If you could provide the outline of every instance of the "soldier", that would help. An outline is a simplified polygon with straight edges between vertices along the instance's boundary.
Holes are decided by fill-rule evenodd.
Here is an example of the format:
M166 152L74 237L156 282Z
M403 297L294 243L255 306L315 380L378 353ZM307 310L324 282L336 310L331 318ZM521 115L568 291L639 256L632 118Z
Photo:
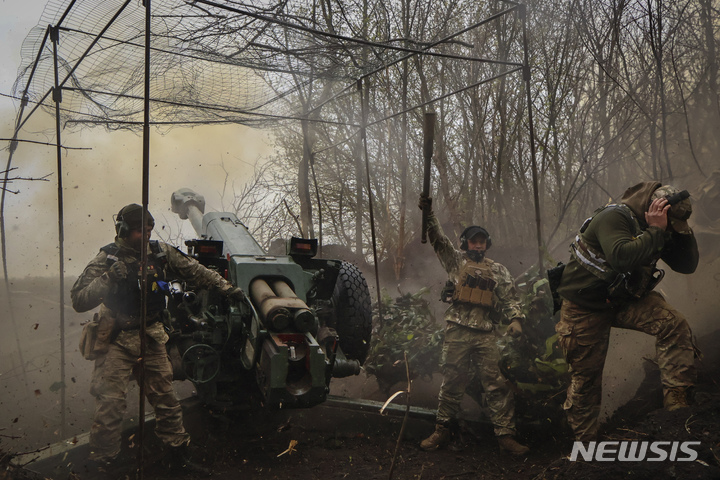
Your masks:
M492 423L501 449L515 455L523 455L530 450L515 440L514 398L507 381L499 370L499 360L497 322L501 317L511 321L506 331L513 336L519 336L522 332L521 322L525 320L516 297L512 277L504 266L485 257L485 252L491 245L490 235L484 228L477 226L467 227L460 237L462 251L456 250L449 239L444 234L437 218L431 210L431 198L421 196L419 205L421 209L428 207L428 237L454 288L450 301L451 305L445 313L446 327L441 362L443 381L440 391L435 431L419 445L424 450L433 450L446 446L451 438L450 424L460 410L460 404L467 386L474 377L480 380L485 393Z
M140 356L140 339L139 334L141 315L140 265L142 237L146 236L148 243L147 268L148 282L146 317L145 393L156 415L155 431L167 450L165 459L169 467L200 471L205 469L190 462L188 456L189 434L184 430L181 407L172 386L173 373L165 345L169 338L163 322L167 302L158 282L176 279L189 280L202 287L218 289L234 301L244 301L245 296L242 290L173 247L150 239L154 223L153 217L146 211L146 227L142 225L142 206L132 203L122 208L116 218L115 228L117 235L114 242L102 248L75 283L71 291L73 307L80 313L101 306L96 317L99 323L94 351L102 354L96 357L90 392L96 397L96 408L90 434L90 446L89 467L108 470L120 452L121 424L125 412L128 383Z
M559 341L571 369L571 380L564 405L569 423L578 441L596 440L601 400L602 375L611 327L633 329L655 336L657 357L664 393L664 407L673 410L688 406L688 390L695 382L694 352L690 328L684 317L669 305L661 295L653 290L665 273L655 267L660 258L675 271L686 274L694 273L699 258L696 240L687 222L693 208L687 198L671 207L666 196L678 193L678 188L656 182L644 182L627 189L619 204L608 205L598 210L583 225L571 246L571 258L563 272L557 293L562 297L561 318L556 325Z

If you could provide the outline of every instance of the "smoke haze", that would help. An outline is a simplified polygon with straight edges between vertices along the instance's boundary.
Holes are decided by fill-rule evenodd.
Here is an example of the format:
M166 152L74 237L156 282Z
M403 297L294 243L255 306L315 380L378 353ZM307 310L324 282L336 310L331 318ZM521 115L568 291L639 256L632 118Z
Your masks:
M113 240L114 232L112 217L123 205L141 200L142 137L128 132L108 132L98 128L71 133L63 130L62 145L92 150L63 150L65 284L69 287L98 249ZM270 135L238 125L174 129L164 134L152 130L149 203L157 224L154 236L174 244L181 234L192 238L191 227L169 211L170 194L181 186L190 188L205 196L208 210L225 210L234 185L239 188L253 173L254 165L274 152ZM45 433L19 443L24 449L36 446L38 437L45 442L61 440L58 428L58 394L51 388L59 378L58 307L56 287L42 288L45 299L16 282L12 287L15 326L9 326L8 299L3 295L0 303L5 331L0 348L3 367L1 379L3 415L0 424L4 434ZM8 187L19 194L7 194L5 212L9 277L16 279L58 276L57 160L54 147L20 143L13 159L13 176L39 178L48 175L48 181L16 181ZM685 276L669 272L661 288L672 305L685 314L698 337L715 331L720 287L719 264L703 254L701 245L702 267L696 275ZM643 377L643 357L654 357L654 338L637 332L613 330L604 378L603 411L605 416L633 395ZM0 93L9 94L19 63L19 49L26 32L39 18L46 0L33 0L19 4L4 0L0 5L0 38L3 42ZM88 314L79 315L66 305L67 324L68 394L75 423L71 424L71 434L87 431L93 406L88 393L91 363L82 360L76 349L80 321L87 320ZM434 287L429 297L438 308L438 321L445 306L435 300L446 276L428 244L408 252L408 264L416 266L414 278L402 280L401 290L415 292L424 286ZM498 234L490 257L508 266L516 276L537 259L531 249L514 254L501 250L511 239ZM19 136L23 139L46 142L54 142L54 118L39 111ZM16 108L10 100L0 96L0 138L11 138ZM388 274L379 283L395 296L395 280ZM20 350L28 371L24 375L20 367ZM8 150L0 150L1 164L6 164ZM568 260L564 246L558 260ZM223 189L227 180L226 204L223 206ZM589 215L598 204L586 208ZM366 271L371 288L375 285Z
M64 217L66 276L78 275L100 246L111 242L115 234L111 217L127 203L142 203L142 137L129 133L86 130L79 133L63 136L63 145L92 150L67 150L63 157ZM177 239L183 228L187 238L195 235L169 209L171 193L180 187L189 187L206 196L208 210L223 210L223 186L227 184L225 208L232 198L233 185L238 189L253 173L254 165L271 152L270 137L239 125L174 130L164 135L152 133L151 150L149 201L150 211L156 219L156 238L173 241ZM9 186L20 193L6 196L6 218L8 269L10 277L57 275L58 230L56 161L54 148L21 143L12 160L18 176L38 178L50 174L47 181L18 181Z

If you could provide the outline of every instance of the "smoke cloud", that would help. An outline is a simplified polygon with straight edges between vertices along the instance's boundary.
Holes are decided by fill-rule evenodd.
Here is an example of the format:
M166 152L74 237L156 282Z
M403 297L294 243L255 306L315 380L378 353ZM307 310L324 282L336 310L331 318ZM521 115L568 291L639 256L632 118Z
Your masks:
M114 236L113 217L126 203L142 203L142 136L127 132L107 132L93 129L71 134L62 134L62 144L70 147L90 150L63 150L62 170L66 275L70 277L77 276L101 246L111 242ZM156 132L151 133L149 205L156 222L155 237L175 243L181 233L193 238L193 230L169 210L171 193L179 188L190 187L205 196L208 210L222 210L229 206L234 188L239 188L253 173L255 165L272 152L270 137L263 132L240 126L177 128L163 135ZM21 143L12 159L18 176L38 178L48 175L47 181L18 181L9 186L20 193L6 195L6 221L8 268L10 277L58 275L58 207L57 162L54 148ZM43 118L36 121L45 133L54 120L43 113L35 113Z

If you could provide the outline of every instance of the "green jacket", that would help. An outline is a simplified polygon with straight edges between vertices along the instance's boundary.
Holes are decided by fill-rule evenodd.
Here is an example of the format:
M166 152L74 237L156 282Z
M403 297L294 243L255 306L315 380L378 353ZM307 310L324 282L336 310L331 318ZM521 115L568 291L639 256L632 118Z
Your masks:
M513 320L524 321L524 317L516 293L512 276L505 266L486 258L482 261L493 271L493 280L497 282L493 290L493 308L487 308L465 303L455 302L449 307L445 314L445 321L485 331L493 330L493 323L508 323ZM465 263L471 261L463 251L456 250L450 240L444 234L439 222L432 212L428 219L428 237L443 267L446 271L450 280L457 284L460 272Z
M618 274L640 275L652 268L657 260L661 259L674 271L687 274L695 272L699 259L697 243L693 234L688 235L664 231L656 227L648 227L644 215L650 203L652 192L660 186L660 182L647 182L627 190L621 205L609 205L599 211L590 219L583 232L577 234L589 251L600 251L611 270ZM608 292L609 284L601 279L572 255L564 271L558 291L560 296L589 309L604 309L613 308L624 304L630 299L610 296Z

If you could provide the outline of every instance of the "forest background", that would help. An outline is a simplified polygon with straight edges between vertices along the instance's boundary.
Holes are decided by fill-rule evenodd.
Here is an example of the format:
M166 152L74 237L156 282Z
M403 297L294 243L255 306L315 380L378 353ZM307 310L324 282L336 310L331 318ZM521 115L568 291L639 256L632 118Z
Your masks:
M564 260L569 239L593 210L609 201L617 201L627 186L653 179L691 189L718 167L720 104L718 100L718 1L585 1L556 2L528 2L528 40L543 242L553 260ZM435 208L451 238L469 224L487 225L497 245L516 254L527 267L535 260L537 249L525 84L520 74L508 75L478 87L459 91L476 81L483 67L445 59L437 61L415 58L411 67L402 62L377 74L365 84L369 113L368 153L379 261L391 263L397 280L404 278L409 246L418 241L420 216L416 205L422 182L422 108L373 125L374 120L459 90L429 106L437 112L432 196ZM362 147L357 140L337 145L338 136L352 139L352 131L338 132L337 125L296 123L280 129L274 137L278 151L235 196L232 206L241 218L248 218L256 235L267 245L275 238L301 234L322 237L322 243L340 245L367 259L371 244ZM336 2L320 2L313 18L319 29L330 31L341 16L356 36L383 40L422 38L431 25L442 36L458 30L480 9L477 2ZM470 42L445 46L459 54L485 56L492 50L500 58L518 57L523 25L510 19L484 31L473 31ZM358 123L358 111L351 97L328 105L332 117L340 123ZM325 92L310 85L299 98L310 104L321 102ZM480 2L494 14L503 4Z
M520 72L503 75L497 65L454 60L451 56L523 61L523 24L515 12L442 45L439 57L417 55L393 64L366 79L361 90L328 100L334 87L323 79L320 67L347 55L354 62L381 55L381 48L360 45L287 45L283 62L302 67L305 77L294 76L293 94L283 98L285 111L303 112L304 120L255 122L260 134L239 126L235 137L226 125L195 151L206 157L185 168L173 152L159 151L153 162L175 164L173 172L159 175L164 197L180 186L214 192L209 208L235 211L266 248L276 239L293 235L319 237L322 245L340 245L361 261L372 261L368 182L372 200L379 259L398 280L416 275L405 271L411 245L418 242L420 217L416 205L422 182L422 124L424 111L437 111L432 193L435 209L452 238L468 224L487 225L497 245L515 254L526 267L537 261L537 229L534 207L526 85ZM583 220L598 206L617 200L627 186L653 179L691 189L718 167L720 108L718 80L718 1L589 1L575 0L527 3L527 45L537 158L541 240L552 260L565 258L567 243ZM409 48L422 48L421 39L436 40L462 30L479 18L495 16L512 2L398 1L324 1L276 3L263 9L267 13L282 10L284 18L320 31ZM129 160L114 160L106 157L100 183L107 198ZM188 236L172 217L161 220L163 237L178 244ZM86 136L78 143L92 146L93 139L106 137L82 123L63 123L63 128ZM176 133L185 129L165 128L156 144L181 142L193 133ZM26 52L14 94L20 97L34 52ZM252 150L251 166L238 171L231 167L245 145ZM367 102L367 158L357 127L362 120L361 100ZM196 23L193 35L217 36L216 24ZM271 89L281 90L272 72L253 72ZM31 196L44 189L52 195L54 185L24 184ZM176 185L182 179L205 180L205 190L195 185ZM228 154L215 153L212 146L226 138ZM37 163L19 158L17 174ZM33 132L53 137L51 122ZM256 149L255 139L268 134L267 144ZM34 168L27 177L49 173ZM244 39L256 32L248 23ZM83 199L98 195L85 189ZM118 136L124 147L129 138ZM154 210L167 209L165 201Z

